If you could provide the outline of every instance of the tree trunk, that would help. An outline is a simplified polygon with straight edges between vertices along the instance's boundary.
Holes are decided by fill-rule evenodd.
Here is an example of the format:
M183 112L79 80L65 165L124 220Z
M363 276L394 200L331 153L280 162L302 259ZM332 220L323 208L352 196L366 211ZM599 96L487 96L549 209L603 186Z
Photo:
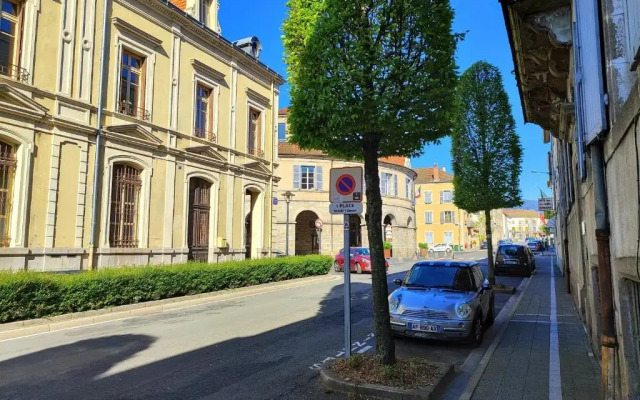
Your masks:
M388 289L383 246L382 217L382 201L380 191L380 182L378 172L378 143L368 143L363 147L364 162L364 168L366 187L367 211L365 217L367 225L372 271L372 284L374 319L376 346L377 355L381 363L385 365L395 364L395 344L391 331L388 301Z
M485 210L486 235L487 236L488 268L488 279L491 285L495 285L495 270L493 254L492 234L491 221L491 216L490 214L491 210Z

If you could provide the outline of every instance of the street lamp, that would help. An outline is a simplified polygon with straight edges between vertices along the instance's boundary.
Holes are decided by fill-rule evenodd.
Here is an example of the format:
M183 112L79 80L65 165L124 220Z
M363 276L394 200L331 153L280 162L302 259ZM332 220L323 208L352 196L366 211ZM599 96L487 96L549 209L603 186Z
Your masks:
M536 173L540 174L549 175L549 173L548 172L540 171L532 170L531 173Z
M286 236L285 249L285 253L288 257L289 253L289 216L290 204L291 200L294 196L294 194L289 191L288 191L283 194L287 205L286 210Z

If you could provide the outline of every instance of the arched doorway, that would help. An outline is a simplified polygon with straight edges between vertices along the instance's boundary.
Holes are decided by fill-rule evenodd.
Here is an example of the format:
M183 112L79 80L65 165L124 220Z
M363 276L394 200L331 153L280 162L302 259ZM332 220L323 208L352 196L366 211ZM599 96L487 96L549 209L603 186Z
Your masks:
M298 255L319 254L319 242L317 233L315 227L315 222L318 218L317 214L312 211L303 211L296 217L295 238L295 254Z
M384 241L389 242L393 242L393 224L394 226L395 219L393 215L389 214L384 218L383 223L383 237Z
M208 262L209 245L210 219L210 210L211 184L203 179L197 178L192 178L189 182L189 200L188 223L188 246L189 250L188 259L197 262Z
M245 249L245 259L258 258L260 250L262 247L263 235L263 214L261 204L263 204L263 200L262 193L257 189L247 188L244 193L245 233L244 237Z
M351 214L349 217L349 231L350 247L362 247L362 231L361 226L362 224L360 215L355 214Z

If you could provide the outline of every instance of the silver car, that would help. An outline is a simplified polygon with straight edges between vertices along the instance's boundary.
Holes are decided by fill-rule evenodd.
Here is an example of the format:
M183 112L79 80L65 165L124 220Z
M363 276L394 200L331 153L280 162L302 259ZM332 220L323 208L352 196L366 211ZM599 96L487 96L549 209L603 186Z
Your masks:
M476 262L433 261L415 263L404 279L395 279L394 282L402 287L397 289L389 296L390 322L394 334L430 339L465 339L478 346L482 341L485 327L493 323L494 317L494 294L491 286Z

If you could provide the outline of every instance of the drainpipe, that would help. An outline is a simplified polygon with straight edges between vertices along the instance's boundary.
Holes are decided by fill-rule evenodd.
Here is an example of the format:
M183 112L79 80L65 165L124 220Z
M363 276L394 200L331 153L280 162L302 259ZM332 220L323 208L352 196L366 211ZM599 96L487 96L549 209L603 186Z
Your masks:
M603 146L600 141L591 146L593 180L595 191L595 213L599 284L601 303L601 317L602 331L601 346L602 399L615 399L615 360L617 344L615 328L610 247L610 230L607 209L607 204L603 155Z
M109 6L109 0L104 0L102 35L102 42L100 68L100 77L98 99L98 106L96 128L96 139L94 167L93 195L92 206L90 243L89 256L89 265L90 269L94 269L94 256L96 237L96 232L97 210L99 201L98 190L100 166L101 166L100 152L100 148L102 136L102 125L104 89L104 83L106 76L104 73L107 55L107 33Z

